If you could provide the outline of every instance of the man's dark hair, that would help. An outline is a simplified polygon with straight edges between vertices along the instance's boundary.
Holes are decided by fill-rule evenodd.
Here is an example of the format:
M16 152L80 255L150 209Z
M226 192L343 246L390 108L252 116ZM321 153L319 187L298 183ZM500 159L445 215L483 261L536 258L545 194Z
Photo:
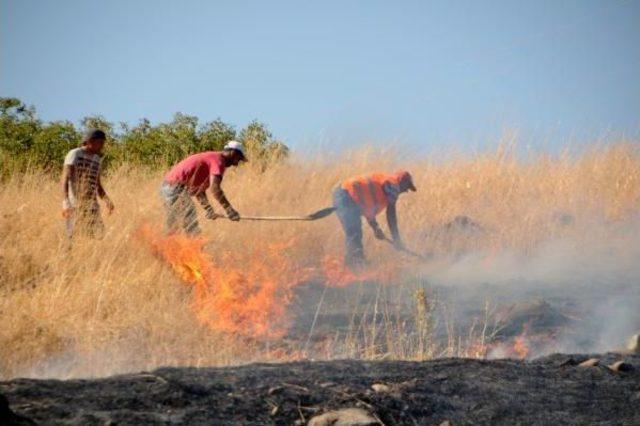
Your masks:
M84 136L83 141L84 142L94 139L95 140L106 140L106 136L105 132L99 129L91 129L86 132Z

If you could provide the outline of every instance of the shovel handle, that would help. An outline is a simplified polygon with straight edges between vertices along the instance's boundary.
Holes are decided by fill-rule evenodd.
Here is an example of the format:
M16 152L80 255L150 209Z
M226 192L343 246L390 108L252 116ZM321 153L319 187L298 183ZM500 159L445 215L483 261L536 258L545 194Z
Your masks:
M308 217L286 216L241 216L239 220L260 221L309 221L314 220ZM217 215L215 219L229 219L227 216L221 215Z
M335 207L328 207L314 212L308 215L304 216L241 216L240 219L242 220L261 221L314 221L325 218L330 215L336 210ZM214 218L227 218L229 217L219 214L215 214Z
M385 239L383 240L392 245L394 249L400 252L404 253L421 260L428 260L428 258L418 253L406 248L402 247L397 247L393 241L388 238L383 238Z

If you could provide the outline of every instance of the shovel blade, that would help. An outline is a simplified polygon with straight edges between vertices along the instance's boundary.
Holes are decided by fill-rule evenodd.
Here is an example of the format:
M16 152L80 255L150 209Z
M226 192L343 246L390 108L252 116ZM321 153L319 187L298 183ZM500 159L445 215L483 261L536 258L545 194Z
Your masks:
M309 215L308 214L308 219L311 220L316 220L321 219L328 216L332 214L336 209L335 207L328 207L315 212Z

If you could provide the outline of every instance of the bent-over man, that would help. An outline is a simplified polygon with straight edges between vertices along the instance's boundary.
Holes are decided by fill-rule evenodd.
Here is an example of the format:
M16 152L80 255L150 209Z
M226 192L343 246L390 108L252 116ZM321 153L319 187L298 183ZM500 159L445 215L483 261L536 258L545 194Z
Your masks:
M240 162L247 161L243 144L236 141L229 141L224 147L223 151L209 151L191 155L172 167L170 171L166 174L161 189L161 194L164 202L166 213L166 232L171 233L177 232L180 226L187 234L196 234L200 233L196 210L192 198L196 198L206 213L206 217L213 220L218 217L206 196L206 190L210 188L212 195L224 209L228 218L234 221L240 220L240 214L233 208L223 192L221 185L226 168L237 166Z
M333 197L333 202L338 217L345 233L346 241L345 263L349 266L361 266L365 261L364 251L362 241L362 226L361 215L366 218L377 239L383 240L387 238L376 220L376 216L386 209L387 221L394 245L399 248L403 247L397 223L396 202L400 194L410 190L416 191L411 175L406 171L402 171L392 174L378 173L350 178L345 181L334 190Z

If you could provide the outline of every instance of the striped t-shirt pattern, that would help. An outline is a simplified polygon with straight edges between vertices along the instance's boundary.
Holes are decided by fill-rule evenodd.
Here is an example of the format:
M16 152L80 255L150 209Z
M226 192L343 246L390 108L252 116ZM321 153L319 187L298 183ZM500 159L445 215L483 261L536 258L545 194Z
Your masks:
M69 194L70 201L74 206L78 203L87 204L97 203L97 190L102 158L97 154L92 154L88 153L82 148L75 148L67 154L64 164L74 166L74 172L70 179Z

